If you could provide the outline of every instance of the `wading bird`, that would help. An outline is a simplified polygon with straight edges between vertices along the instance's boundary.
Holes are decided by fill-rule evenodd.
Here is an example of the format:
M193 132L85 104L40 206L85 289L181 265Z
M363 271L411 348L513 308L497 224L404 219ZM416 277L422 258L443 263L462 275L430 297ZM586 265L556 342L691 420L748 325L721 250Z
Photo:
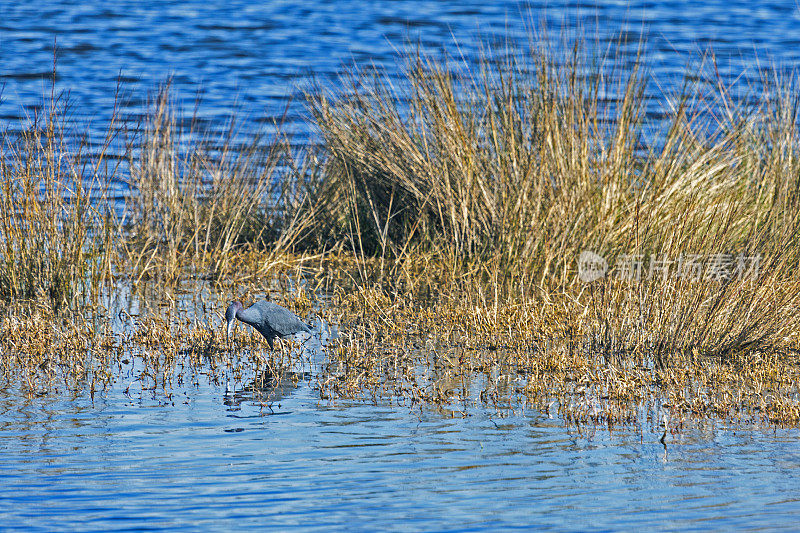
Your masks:
M273 341L276 337L281 338L301 332L311 332L311 327L290 311L272 302L262 300L245 309L240 301L234 301L227 309L225 315L227 323L227 335L230 339L235 325L234 319L237 319L253 327L267 339L271 350L274 349Z

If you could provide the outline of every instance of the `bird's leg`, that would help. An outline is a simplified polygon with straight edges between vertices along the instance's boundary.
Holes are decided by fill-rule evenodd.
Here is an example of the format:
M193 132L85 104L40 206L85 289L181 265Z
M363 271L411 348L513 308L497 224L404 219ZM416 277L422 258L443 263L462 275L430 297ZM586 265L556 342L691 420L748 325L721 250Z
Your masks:
M224 359L225 369L225 395L231 394L235 392L235 387L232 388L230 384L230 370L232 363L234 347L235 347L235 328L233 328L228 330L228 334L226 335L228 343L228 349Z
M229 353L232 353L234 347L235 341L235 328L230 328L229 326L226 330L226 340Z

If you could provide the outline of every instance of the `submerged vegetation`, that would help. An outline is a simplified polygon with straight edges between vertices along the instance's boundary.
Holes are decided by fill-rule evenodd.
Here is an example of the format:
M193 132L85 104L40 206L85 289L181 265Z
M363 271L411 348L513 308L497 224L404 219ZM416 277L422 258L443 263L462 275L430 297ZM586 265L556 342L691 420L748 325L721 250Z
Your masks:
M233 123L224 135L212 135L178 116L167 84L154 96L148 121L129 132L115 119L102 146L91 146L74 132L63 102L53 93L45 112L19 135L5 134L0 155L2 192L0 296L7 306L1 334L3 387L15 381L35 395L60 379L68 389L103 390L118 378L123 361L139 360L139 372L167 394L181 367L219 379L218 369L232 367L255 376L286 376L296 352L267 353L253 336L232 350L222 337L215 315L237 290L270 295L299 311L316 313L341 331L315 363L314 384L325 401L356 398L463 409L475 401L503 408L531 405L578 423L622 424L664 408L677 420L689 415L760 419L773 423L800 424L797 353L800 327L800 144L795 80L764 72L758 98L738 99L714 72L710 56L677 94L648 97L645 61L624 70L576 45L568 55L540 46L493 58L490 50L477 68L412 54L406 58L405 79L391 82L373 69L346 75L341 93L310 89L307 102L323 145L298 154L281 134L242 146ZM127 328L113 328L103 299L122 283L138 291L156 284L169 312L144 313ZM201 302L206 322L186 322L169 291L187 281L210 280L217 297ZM123 205L113 204L112 183L124 182L130 192ZM109 151L124 136L125 157L110 157Z

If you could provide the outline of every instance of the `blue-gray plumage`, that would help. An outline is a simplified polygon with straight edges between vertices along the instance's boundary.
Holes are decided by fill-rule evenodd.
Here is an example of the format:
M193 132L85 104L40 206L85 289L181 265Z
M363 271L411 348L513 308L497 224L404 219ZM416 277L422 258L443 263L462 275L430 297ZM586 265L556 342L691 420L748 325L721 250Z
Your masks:
M277 337L281 338L301 332L311 332L310 327L292 312L272 302L262 300L245 309L239 301L234 302L226 309L227 333L229 337L232 333L236 319L252 326L267 339L270 349L274 349L273 340Z

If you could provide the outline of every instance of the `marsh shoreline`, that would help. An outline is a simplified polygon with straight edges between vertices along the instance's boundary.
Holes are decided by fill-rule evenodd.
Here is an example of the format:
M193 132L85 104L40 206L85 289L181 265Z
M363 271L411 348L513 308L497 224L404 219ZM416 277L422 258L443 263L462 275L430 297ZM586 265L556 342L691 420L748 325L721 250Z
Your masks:
M414 53L403 56L405 81L397 87L369 68L343 76L340 91L313 89L307 93L308 109L324 143L298 151L275 123L277 134L242 145L233 126L221 138L179 115L167 82L153 94L147 119L135 127L111 119L102 145L93 145L69 119L67 102L55 86L29 129L3 137L0 295L6 307L2 324L4 382L35 396L61 382L68 390L101 390L119 378L122 359L142 361L142 372L167 394L177 367L210 370L244 365L256 375L288 371L298 354L288 348L272 354L250 336L233 348L225 344L215 323L220 307L230 300L268 296L304 316L312 312L340 331L313 372L320 398L454 407L469 402L492 406L531 405L576 424L632 424L648 405L660 405L673 421L689 417L759 420L767 424L800 424L797 358L800 311L800 148L794 78L762 72L763 95L736 101L726 87L688 81L682 92L663 101L669 126L658 140L645 138L645 89L650 81L638 62L624 71L602 61L579 40L565 53L544 45L500 61L484 60L471 70ZM147 305L124 333L114 329L101 300L120 283L130 287L131 301ZM176 308L175 289L199 281L209 284L204 296L184 296L204 309L200 319ZM120 181L131 191L120 212L111 185ZM135 132L122 160L109 152L128 132ZM581 256L601 275L583 278ZM700 67L703 76L714 75L711 63Z

